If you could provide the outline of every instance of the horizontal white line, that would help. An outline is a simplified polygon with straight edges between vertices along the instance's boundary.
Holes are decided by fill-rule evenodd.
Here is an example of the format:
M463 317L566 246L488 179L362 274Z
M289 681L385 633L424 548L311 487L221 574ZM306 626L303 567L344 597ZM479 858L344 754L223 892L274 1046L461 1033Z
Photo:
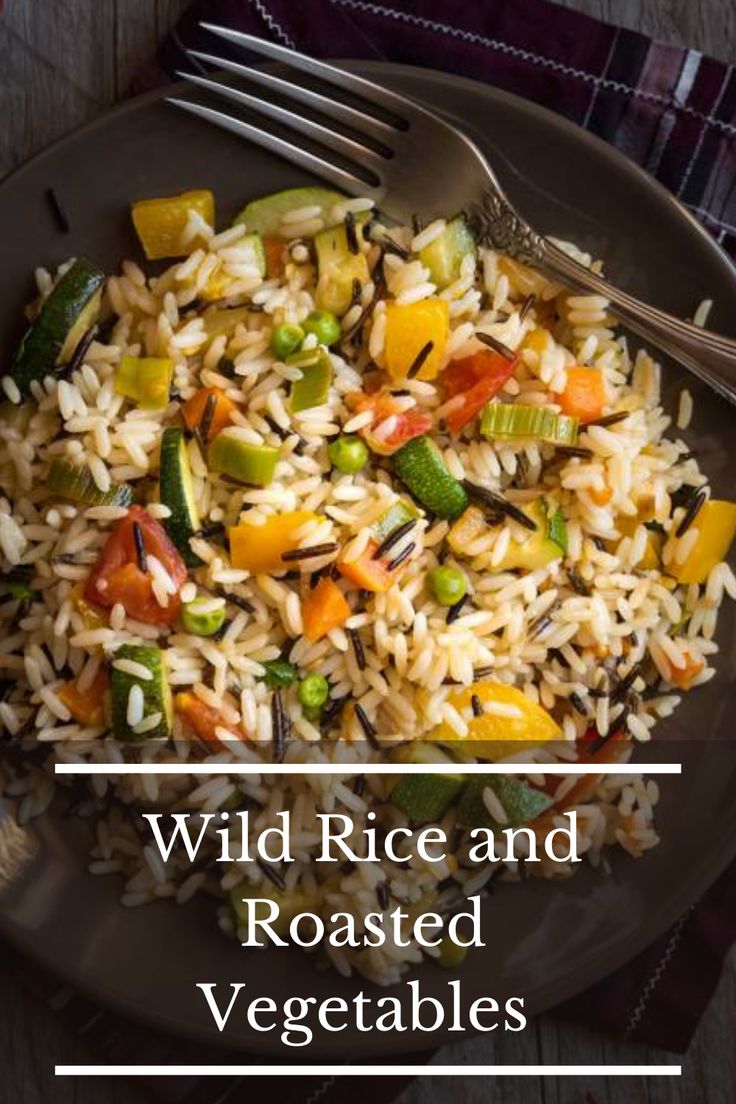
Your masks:
M342 1064L325 1066L278 1064L274 1065L183 1065L59 1065L55 1066L55 1076L126 1076L130 1077L181 1076L300 1077L331 1077L346 1076L355 1077L412 1076L518 1076L527 1077L548 1076L552 1077L569 1076L647 1076L681 1076L681 1065L405 1065L360 1065Z
M56 763L54 772L59 775L196 775L215 774L317 775L384 774L388 775L409 774L543 774L547 775L658 774L681 774L681 763L632 764L556 763L452 763L442 764L384 763L269 763L209 763L171 763L122 764L114 763Z

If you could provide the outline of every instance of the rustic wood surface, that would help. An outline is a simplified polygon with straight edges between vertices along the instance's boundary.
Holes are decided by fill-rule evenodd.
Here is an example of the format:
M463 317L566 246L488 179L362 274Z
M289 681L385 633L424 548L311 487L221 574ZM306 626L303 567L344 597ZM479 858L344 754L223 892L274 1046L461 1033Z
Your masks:
M132 77L185 8L189 0L7 0L0 27L0 177L48 143L98 113L125 93ZM736 1096L736 1050L732 1044L736 1013L736 958L732 957L685 1060L683 1080L612 1079L600 1084L569 1080L500 1079L493 1082L459 1076L451 1081L427 1078L415 1082L401 1098L401 1104L426 1104L436 1100L475 1104L492 1099L509 1104L689 1104L732 1104ZM98 1058L65 1024L4 973L0 954L0 1100L13 1104L133 1104L144 1099L143 1089L134 1082L93 1081L89 1079L53 1081L48 1073L54 1061L91 1062ZM496 1041L475 1040L445 1049L440 1060L455 1063L639 1063L671 1062L672 1055L544 1018L520 1035ZM736 6L732 0L563 0L567 5L670 41L690 46L732 62L736 61Z

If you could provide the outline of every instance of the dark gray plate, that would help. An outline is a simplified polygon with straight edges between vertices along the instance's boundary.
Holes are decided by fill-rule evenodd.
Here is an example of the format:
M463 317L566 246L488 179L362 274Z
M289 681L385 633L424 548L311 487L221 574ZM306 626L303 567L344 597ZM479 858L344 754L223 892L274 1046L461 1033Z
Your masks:
M610 878L586 869L564 885L529 883L499 891L485 909L486 949L470 954L461 972L466 1003L482 995L524 995L528 1011L539 1012L578 992L634 956L689 907L732 858L736 836L736 759L730 737L729 711L736 677L734 620L728 609L721 620L719 679L690 697L645 757L683 761L683 777L663 779L658 826L666 842L638 863L617 856ZM210 903L199 900L181 910L167 904L130 912L116 906L117 880L92 878L85 873L86 839L82 825L51 817L20 831L6 818L0 821L0 855L10 855L0 868L0 929L22 952L36 957L102 1003L171 1031L213 1041L217 1037L203 1003L192 998L196 981L246 981L248 995L353 995L362 984L315 971L312 961L301 952L248 952L218 936ZM523 212L541 229L572 240L607 259L608 273L623 286L683 316L705 295L715 297L714 326L728 332L736 313L736 280L730 262L670 195L607 146L546 110L473 82L409 67L375 63L354 68L447 112L473 131ZM0 187L0 238L2 242L0 346L7 352L37 264L53 265L73 253L84 253L112 269L122 257L138 254L127 210L132 199L208 186L216 193L221 226L248 198L310 180L283 162L169 108L156 94L131 102L61 142L25 166ZM697 414L688 436L719 494L729 493L729 450L736 434L736 412L690 379ZM360 1034L325 1035L307 1053L344 1057L353 1044L365 1055L427 1046L429 1036ZM231 1045L271 1053L284 1050L272 1035L253 1035L241 1020L219 1039ZM43 196L52 184L68 212L71 234L59 235ZM446 996L448 975L429 965L419 970L423 992ZM670 397L686 382L681 372L671 368ZM711 741L696 745L688 736Z

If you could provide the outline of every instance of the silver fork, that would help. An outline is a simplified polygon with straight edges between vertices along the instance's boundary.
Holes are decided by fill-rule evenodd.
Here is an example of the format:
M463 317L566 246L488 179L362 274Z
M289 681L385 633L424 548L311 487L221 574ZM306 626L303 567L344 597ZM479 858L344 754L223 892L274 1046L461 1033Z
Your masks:
M191 100L170 97L168 102L278 154L351 195L372 197L387 215L406 223L414 212L428 217L465 210L478 238L576 290L599 294L611 302L620 321L686 367L721 395L736 404L736 341L690 324L641 301L581 265L526 223L510 202L484 155L466 134L415 101L347 71L251 35L204 22L202 27L233 45L288 65L358 98L360 108L344 102L338 90L334 96L263 70L202 51L188 51L203 73L179 73L186 81L247 109L252 116L261 116L260 124ZM214 80L199 63L204 63L255 84L295 105L287 108L235 85ZM289 137L268 131L268 119L288 127ZM299 112L299 104L333 122L333 127ZM300 133L310 139L311 149L299 144Z

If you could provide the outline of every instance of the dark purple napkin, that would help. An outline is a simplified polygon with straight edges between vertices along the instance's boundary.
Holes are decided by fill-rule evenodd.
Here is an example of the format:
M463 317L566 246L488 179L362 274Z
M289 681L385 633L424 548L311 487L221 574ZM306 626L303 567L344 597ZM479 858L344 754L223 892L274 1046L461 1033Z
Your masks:
M609 25L541 0L481 0L464 4L433 0L308 0L196 0L135 86L136 92L171 78L176 69L188 67L184 47L213 48L212 40L197 24L203 17L324 57L379 58L455 72L487 82L550 107L601 136L650 171L681 200L731 254L736 257L736 75L733 68L689 50L653 42L640 33ZM675 1051L685 1051L716 985L725 956L736 938L736 863L672 929L622 969L557 1010L560 1016ZM302 1102L388 1104L409 1079L281 1079L277 1084L230 1079L155 1080L150 1089L164 1104L220 1104L247 1095L297 1104ZM31 970L34 987L90 1040L90 1048L100 1061L142 1063L228 1061L227 1056L164 1038L98 1010L40 972Z

